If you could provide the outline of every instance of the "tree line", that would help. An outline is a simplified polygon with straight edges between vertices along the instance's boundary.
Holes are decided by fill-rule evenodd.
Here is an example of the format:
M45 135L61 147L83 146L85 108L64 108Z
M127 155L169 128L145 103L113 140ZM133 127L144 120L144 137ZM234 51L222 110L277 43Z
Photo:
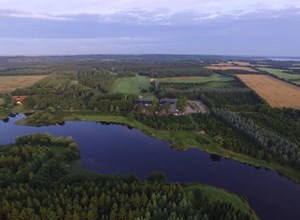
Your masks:
M161 130L194 130L195 128L193 124L188 116L173 116L175 115L160 116L155 114L151 115L141 114L135 114L135 119L150 127Z
M289 140L285 137L283 137L268 129L264 127L262 127L255 123L250 119L246 119L242 117L238 114L227 110L214 108L211 112L216 117L223 121L229 126L237 130L248 137L248 139L259 146L259 148L271 153L274 157L278 159L279 162L286 163L293 165L299 169L300 163L300 153L299 146L295 143Z

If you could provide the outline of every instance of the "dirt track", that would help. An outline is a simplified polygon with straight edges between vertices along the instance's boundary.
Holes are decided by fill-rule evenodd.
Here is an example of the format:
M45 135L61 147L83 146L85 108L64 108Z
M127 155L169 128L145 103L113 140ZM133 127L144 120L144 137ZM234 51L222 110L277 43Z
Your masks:
M186 103L188 104L186 108L185 109L184 113L186 114L199 113L205 113L209 110L208 109L201 101L190 101L190 100Z

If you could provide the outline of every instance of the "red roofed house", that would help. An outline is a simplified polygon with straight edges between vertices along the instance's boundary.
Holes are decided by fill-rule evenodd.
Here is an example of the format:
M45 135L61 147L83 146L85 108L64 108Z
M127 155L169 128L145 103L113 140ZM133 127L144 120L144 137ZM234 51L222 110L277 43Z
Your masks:
M17 102L17 105L22 105L22 103L27 96L14 96L11 98Z

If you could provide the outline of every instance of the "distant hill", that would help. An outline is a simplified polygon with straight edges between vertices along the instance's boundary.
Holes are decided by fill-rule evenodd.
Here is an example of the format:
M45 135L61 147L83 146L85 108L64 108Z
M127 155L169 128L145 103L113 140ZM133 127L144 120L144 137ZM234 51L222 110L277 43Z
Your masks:
M70 62L91 61L124 61L128 60L135 61L163 61L178 60L211 61L215 60L238 59L256 59L260 57L252 57L230 56L208 55L171 55L149 54L143 55L85 55L63 56L20 56L10 57L0 56L0 65L28 65L49 64L53 64ZM262 59L262 57L259 58Z

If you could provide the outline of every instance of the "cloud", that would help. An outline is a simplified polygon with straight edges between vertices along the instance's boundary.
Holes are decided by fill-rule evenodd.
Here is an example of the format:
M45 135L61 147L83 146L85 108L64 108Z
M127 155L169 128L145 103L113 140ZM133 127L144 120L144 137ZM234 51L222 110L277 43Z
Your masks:
M136 38L124 36L123 37L91 38L82 39L72 38L66 38L62 39L58 38L54 39L55 38L0 38L1 56L22 55L28 55L32 56L37 55L63 55L86 54L123 54L142 53L146 50L150 53L157 51L156 45L159 44L158 39L151 39L146 37L142 38ZM16 50L12 50L12 44L15 49Z
M116 17L124 16L125 15L138 18L138 20L143 20L143 19L155 21L166 20L166 18L182 13L188 14L186 13L196 14L200 17L211 19L224 15L238 15L261 10L284 10L288 8L296 8L300 10L300 4L299 0L253 0L249 1L233 0L224 0L220 1L214 0L187 0L183 1L179 0L118 0L111 1L103 0L80 0L72 1L50 0L30 0L26 1L22 0L0 0L0 9L6 9L13 10L13 13L9 13L8 16L28 17L46 19L63 19L75 17L81 14L97 15L112 20Z
M39 14L26 12L22 11L18 11L9 9L0 9L0 16L3 17L23 18L41 19L50 20L72 20L72 18L70 17L56 16L48 14Z
M300 22L300 1L288 0L284 1L274 0L263 1L259 0L246 1L236 0L188 0L184 1L156 0L149 1L139 0L120 0L110 1L88 0L65 1L51 0L31 0L26 2L14 0L0 0L0 46L2 55L8 54L12 55L19 54L36 55L57 54L116 53L179 53L249 55L299 55L300 47L299 41L300 37L300 31L298 27Z

